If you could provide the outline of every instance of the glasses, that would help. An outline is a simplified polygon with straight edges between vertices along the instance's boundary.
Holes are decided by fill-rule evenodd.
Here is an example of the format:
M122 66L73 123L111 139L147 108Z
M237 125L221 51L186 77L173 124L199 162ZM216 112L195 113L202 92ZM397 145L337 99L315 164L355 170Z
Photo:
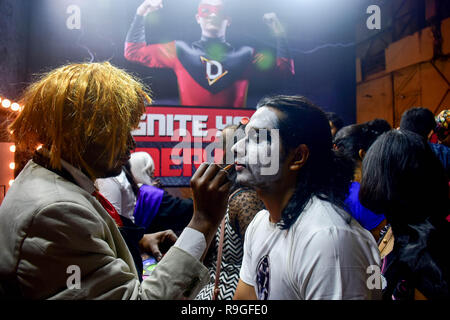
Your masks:
M223 6L221 5L214 5L204 4L200 4L198 8L198 15L201 17L205 18L211 16L212 14L216 14L216 16L224 17L225 16Z

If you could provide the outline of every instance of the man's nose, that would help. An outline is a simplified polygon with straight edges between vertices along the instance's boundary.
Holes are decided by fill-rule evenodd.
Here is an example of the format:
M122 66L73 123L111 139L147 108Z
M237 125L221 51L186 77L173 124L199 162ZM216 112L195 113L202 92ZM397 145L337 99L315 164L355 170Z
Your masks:
M238 158L244 156L245 154L245 138L243 138L239 140L232 146L231 150Z

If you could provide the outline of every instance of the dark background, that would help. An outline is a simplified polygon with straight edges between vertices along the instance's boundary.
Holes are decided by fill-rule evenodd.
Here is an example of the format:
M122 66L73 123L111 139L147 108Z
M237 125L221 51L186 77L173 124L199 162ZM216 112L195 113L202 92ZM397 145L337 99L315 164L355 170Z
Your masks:
M109 60L113 64L133 72L151 86L156 104L178 104L178 92L174 73L168 69L151 69L128 62L123 57L123 49L126 33L141 0L0 0L0 94L13 99L19 97L22 90L36 75L66 63L72 62ZM355 78L355 30L358 19L365 15L365 8L355 0L252 0L239 1L229 0L232 22L227 32L227 40L235 47L248 45L260 50L275 50L275 43L262 19L263 13L275 11L287 30L291 53L295 61L296 76L293 80L275 84L269 77L261 77L250 81L247 105L252 108L262 96L274 93L303 94L327 111L334 111L342 116L346 124L355 122L356 87ZM153 43L166 42L177 39L189 42L200 39L200 28L194 18L198 4L197 0L164 0L164 8L147 20L147 40ZM81 30L68 30L65 24L69 14L65 12L70 4L77 4L81 9Z

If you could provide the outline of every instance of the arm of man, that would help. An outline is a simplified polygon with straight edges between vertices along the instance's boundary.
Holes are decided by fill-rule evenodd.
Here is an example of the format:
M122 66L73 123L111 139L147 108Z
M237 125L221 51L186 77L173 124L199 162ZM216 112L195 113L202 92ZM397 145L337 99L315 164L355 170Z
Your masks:
M177 242L162 259L149 277L140 284L132 257L114 221L97 201L91 199L93 207L76 202L66 201L57 201L38 210L28 225L21 230L22 239L18 248L16 274L22 294L27 298L40 299L48 298L53 299L172 299L193 298L209 279L208 271L202 264L199 259L206 250L226 211L226 201L231 183L226 178L226 173L216 165L202 164L193 177L194 195L201 195L194 198L196 208L189 227L184 230Z
M255 276L251 262L252 260L251 246L252 242L251 237L253 233L253 225L251 222L245 235L244 246L243 250L244 250L242 263L240 273L240 278L234 295L233 300L257 300L254 284Z
M138 9L133 21L127 34L125 43L124 56L127 60L142 64L148 67L161 68L173 68L177 57L175 43L174 41L163 44L155 44L147 45L146 41L145 26L145 16L149 13L158 10L162 7L162 0L145 0Z
M264 14L263 19L266 24L269 28L271 32L276 38L276 67L277 73L281 76L291 76L295 75L294 61L291 56L286 35L284 28L274 12ZM271 58L261 53L257 53L254 55L253 64L255 65L259 65L263 67L266 65L266 61Z
M254 287L250 285L241 280L240 278L234 295L233 300L257 300L257 299Z
M25 297L37 299L170 299L191 298L208 280L209 276L206 268L195 258L180 248L172 247L155 269L151 276L140 284L136 272L132 258L124 241L111 218L99 212L91 210L77 203L59 202L47 206L36 214L22 243L16 274L20 282L21 290Z

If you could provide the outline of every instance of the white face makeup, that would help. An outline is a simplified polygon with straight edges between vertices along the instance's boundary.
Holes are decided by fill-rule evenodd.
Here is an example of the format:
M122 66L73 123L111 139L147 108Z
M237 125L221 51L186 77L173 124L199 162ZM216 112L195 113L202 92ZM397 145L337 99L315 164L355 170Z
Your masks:
M280 178L281 174L280 165L280 141L278 131L278 124L279 122L278 113L274 108L266 107L262 107L255 112L245 130L245 138L237 142L232 149L237 155L236 165L237 177L237 182L249 186L260 188L267 188Z

